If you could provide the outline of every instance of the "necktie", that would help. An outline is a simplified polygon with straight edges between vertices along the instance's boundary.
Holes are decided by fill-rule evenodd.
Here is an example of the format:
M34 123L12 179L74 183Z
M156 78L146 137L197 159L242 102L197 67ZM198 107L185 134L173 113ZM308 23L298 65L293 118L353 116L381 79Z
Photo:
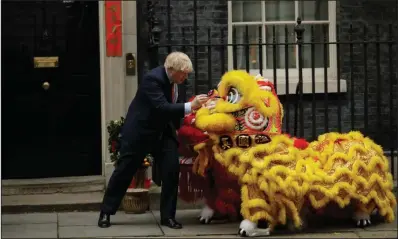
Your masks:
M178 95L177 86L177 84L173 83L172 86L172 103L176 103Z

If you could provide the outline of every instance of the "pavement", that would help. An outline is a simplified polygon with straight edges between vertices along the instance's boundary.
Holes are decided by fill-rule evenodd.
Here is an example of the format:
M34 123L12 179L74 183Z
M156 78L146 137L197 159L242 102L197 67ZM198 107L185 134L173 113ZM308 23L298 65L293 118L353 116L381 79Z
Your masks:
M122 211L111 217L112 227L105 229L97 227L98 212L75 212L8 214L2 214L2 238L102 238L162 237L199 237L208 238L213 237L228 238L237 237L239 222L221 222L208 225L201 225L197 220L200 210L194 210L181 210L177 211L177 220L184 224L184 228L180 230L175 230L165 227L159 225L160 216L159 211L151 211L144 214L127 214ZM388 224L384 223L379 224L373 223L370 227L363 229L344 226L348 224L323 227L315 226L310 228L304 232L298 233L294 233L282 230L276 232L271 238L398 238L397 223L397 219L393 223Z

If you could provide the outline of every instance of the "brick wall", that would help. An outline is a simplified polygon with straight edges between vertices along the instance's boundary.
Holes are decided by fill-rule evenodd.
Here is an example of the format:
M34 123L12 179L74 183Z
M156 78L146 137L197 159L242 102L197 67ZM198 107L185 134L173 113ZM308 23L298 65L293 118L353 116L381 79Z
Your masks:
M380 51L380 63L377 65L376 52L376 46L373 44L368 47L367 69L368 83L368 130L365 130L364 122L365 118L364 110L364 91L365 93L364 82L365 74L363 57L364 51L363 46L355 45L353 50L354 60L353 69L350 68L350 55L349 50L346 46L342 51L341 59L342 69L342 78L347 80L349 90L347 97L348 99L352 90L354 91L355 127L373 138L387 149L392 146L397 147L397 98L398 93L397 82L398 77L397 72L397 46L395 45L392 50L393 70L392 78L390 78L389 70L389 49L387 44L381 44ZM379 1L361 0L342 0L338 2L337 20L340 27L340 41L349 41L350 29L352 23L354 30L351 38L356 41L363 41L364 37L363 26L368 25L369 40L376 40L376 24L380 24L380 40L388 40L388 24L393 24L393 39L398 38L397 9L397 2L384 0ZM347 100L344 105L343 112L343 124L348 131L351 123L350 116L351 100ZM377 66L380 65L381 78L379 79L381 84L380 104L381 120L378 122L377 111ZM393 112L390 111L390 92L393 91ZM390 126L390 117L392 113L394 125ZM376 131L384 132L377 136ZM391 140L388 134L393 135L393 140ZM392 88L389 86L392 80ZM350 76L351 69L353 77Z
M196 7L197 21L197 44L206 44L208 41L208 28L211 32L211 43L220 43L221 39L221 31L224 30L225 37L224 42L227 42L227 2L224 0L199 0ZM209 58L207 52L208 50L206 46L197 47L197 59L195 59L195 51L194 47L187 46L183 49L180 47L172 47L172 51L179 50L183 50L190 56L194 64L195 72L189 78L189 84L187 88L187 93L188 97L194 94L194 82L197 78L198 89L195 92L202 93L207 92L208 87L217 83L222 75L221 68L221 48L213 46L211 50L211 56L210 60L211 66L211 84L208 83L208 64ZM171 27L170 31L171 37L171 44L194 44L194 5L193 1L187 1L171 0ZM167 0L161 0L156 8L157 16L161 22L163 30L161 44L168 44L168 29ZM162 64L169 50L165 46L160 49L160 60ZM225 47L224 55L225 69L227 69L227 51ZM183 40L183 28L185 37Z
M328 117L325 117L325 104L323 95L317 95L315 111L316 121L316 136L325 132L325 120L328 120L329 127L328 131L338 131L338 104L341 107L342 132L351 131L351 90L354 90L354 129L366 133L388 149L394 145L396 149L397 127L397 67L396 56L397 48L393 48L393 88L390 87L390 78L388 74L388 49L384 43L380 50L381 92L381 122L377 123L377 106L376 102L377 96L376 53L375 45L369 46L368 55L368 128L365 132L364 125L364 74L363 46L354 45L354 67L350 69L350 60L349 49L347 45L341 47L341 78L347 80L348 92L340 95L328 94ZM363 25L369 25L369 39L375 39L375 24L380 24L380 39L386 39L388 31L387 24L394 23L394 39L398 36L397 21L397 4L392 1L382 0L339 0L337 4L337 22L340 27L339 35L341 41L349 40L349 28L352 23L354 31L351 39L359 41L363 40ZM220 30L225 29L225 37L227 37L227 0L199 0L196 7L197 13L198 36L197 43L207 43L207 28L211 29L211 41L218 44L221 40ZM185 1L171 0L171 44L194 44L194 10L193 1ZM206 47L198 47L198 57L195 60L193 47L186 47L185 52L190 55L196 68L196 74L191 75L187 93L188 97L194 94L193 88L195 77L197 77L199 87L196 92L205 93L208 87L208 57ZM213 47L211 59L211 85L215 85L219 80L222 73L220 48ZM312 96L306 94L304 105L304 118L305 138L312 139ZM161 44L168 44L167 21L167 0L161 0L156 9L156 16L160 19L163 30ZM294 96L289 96L290 103L285 101L285 97L281 97L285 107L285 111L289 111L289 117L285 117L285 130L293 134L294 116ZM163 47L160 51L160 63L163 63L164 58L167 54L167 49ZM390 100L389 93L393 89L393 105L394 111L390 112ZM380 137L376 137L376 130L380 130L386 134ZM393 112L393 118L394 125L390 127L390 116ZM185 40L182 39L182 28L185 28ZM225 65L227 62L227 52L225 48ZM179 46L171 50L182 50ZM393 136L394 140L389 139L388 134ZM354 88L350 88L352 81ZM351 80L351 71L353 76Z

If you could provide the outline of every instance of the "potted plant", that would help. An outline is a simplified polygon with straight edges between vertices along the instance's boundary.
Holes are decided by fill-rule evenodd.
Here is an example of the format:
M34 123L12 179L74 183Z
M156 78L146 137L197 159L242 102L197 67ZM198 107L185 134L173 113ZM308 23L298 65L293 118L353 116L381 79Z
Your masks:
M147 155L143 160L141 167L137 171L132 180L129 186L123 199L122 204L123 208L126 213L145 213L149 206L149 188L151 184L151 180L147 177L147 168L152 165L153 159L152 155ZM108 148L110 155L110 159L116 166L120 155L120 132L122 127L124 123L124 119L122 116L120 120L114 120L110 121L107 127L108 132L109 136L108 141Z
M112 120L108 123L107 127L108 135L108 150L110 154L110 160L115 164L116 164L119 156L120 142L120 132L125 120L124 117L121 117L120 120Z

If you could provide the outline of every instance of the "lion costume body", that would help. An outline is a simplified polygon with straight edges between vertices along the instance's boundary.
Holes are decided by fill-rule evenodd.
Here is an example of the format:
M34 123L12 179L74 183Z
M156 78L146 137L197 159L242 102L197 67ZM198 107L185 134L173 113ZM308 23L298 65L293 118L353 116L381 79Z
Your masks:
M179 153L183 156L181 162L182 169L180 183L180 198L187 202L193 202L199 198L204 197L206 204L201 213L200 220L203 223L210 223L213 218L226 219L235 219L240 216L240 208L241 204L240 187L238 183L238 177L229 173L225 167L215 160L211 153L208 155L202 154L200 159L194 160L199 155L194 151L194 146L198 147L205 146L207 141L209 140L209 136L199 129L195 127L195 119L196 115L195 112L186 116L181 127L178 131L179 143L180 141ZM211 90L208 94L211 99L205 106L210 106L217 95L217 90ZM185 171L190 167L184 167L186 163L194 163L192 173ZM190 185L186 185L186 181L190 181ZM210 147L207 152L211 152L211 145ZM193 101L192 97L189 101Z
M246 236L268 235L279 224L283 225L290 221L297 228L301 228L305 222L305 213L312 210L320 210L332 204L337 204L341 209L350 206L354 207L354 215L358 225L366 226L370 224L370 214L375 210L389 222L394 220L395 196L392 192L393 182L388 163L381 147L358 132L351 132L347 134L327 133L319 136L317 140L311 143L282 134L281 130L283 114L283 108L271 84L260 77L256 78L243 71L234 70L224 74L218 87L217 91L213 92L208 104L191 116L191 128L202 132L200 141L192 142L197 153L193 171L206 178L207 169L216 169L219 176L216 193L205 195L207 205L202 211L201 220L208 222L216 211L233 214L239 207L244 220L240 224L239 235ZM239 185L240 197L234 197L232 201L228 201L228 192L239 193L234 185ZM257 224L261 219L268 222L268 229L258 229ZM189 137L190 132L179 131L183 135ZM226 208L234 208L234 210L223 210Z

